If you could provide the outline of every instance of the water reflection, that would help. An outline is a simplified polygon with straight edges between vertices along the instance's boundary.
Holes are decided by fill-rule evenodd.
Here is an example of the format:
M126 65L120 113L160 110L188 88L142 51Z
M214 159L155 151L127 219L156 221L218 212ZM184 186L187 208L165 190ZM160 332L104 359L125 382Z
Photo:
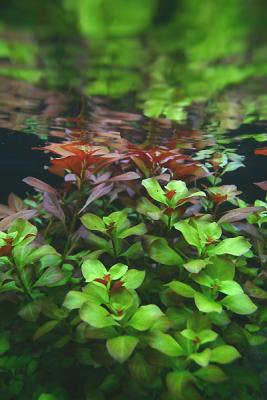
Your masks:
M267 97L265 92L267 67L266 43L265 38L264 1L254 0L229 2L226 8L224 0L207 0L204 5L196 0L172 0L167 8L161 0L128 0L126 9L124 0L98 3L90 0L61 0L57 2L48 1L44 12L32 1L25 7L17 0L12 0L11 4L3 6L0 29L0 127L13 131L36 135L43 140L85 137L91 142L114 145L124 138L144 148L163 146L174 149L184 149L193 152L207 148L219 149L230 146L242 153L239 144L249 140L250 151L267 140Z

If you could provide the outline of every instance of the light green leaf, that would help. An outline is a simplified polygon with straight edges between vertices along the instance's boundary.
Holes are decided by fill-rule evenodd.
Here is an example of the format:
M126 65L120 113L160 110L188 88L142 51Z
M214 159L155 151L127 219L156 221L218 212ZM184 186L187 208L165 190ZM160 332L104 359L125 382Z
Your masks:
M137 235L138 236L142 235L146 233L146 227L144 223L140 223L140 224L134 226L127 229L123 231L119 234L117 236L118 238L123 239L133 235Z
M205 343L211 342L217 339L218 335L215 331L209 329L205 329L198 333L198 337L200 341L201 344L207 344Z
M244 254L250 249L251 245L244 237L240 236L238 236L238 237L225 239L223 240L217 245L213 247L208 248L208 249L207 253L211 255L221 255L228 254L236 256L240 256Z
M164 190L163 190L158 182L155 178L147 178L149 179L144 179L142 182L142 184L146 189L149 195L155 200L161 203L166 204L167 204L167 201Z
M192 354L188 357L199 365L203 367L206 367L209 363L211 354L211 350L208 348L203 351L199 353Z
M243 293L243 289L242 288L237 282L230 280L224 280L226 281L221 281L219 285L220 287L219 291L225 294L230 295L237 295Z
M128 266L124 264L120 263L117 263L110 268L109 272L111 280L117 280L121 278L127 271L128 270Z
M189 329L183 329L185 330L181 331L181 335L192 341L198 342L199 344L203 344L214 341L218 336L219 335L215 332L209 329L205 329L200 332L194 332L193 330Z
M130 357L133 352L139 341L137 337L129 336L120 336L114 338L108 339L106 344L108 351L112 358L113 358L120 363L124 362Z
M242 293L244 294L240 294L232 296L226 296L222 301L221 299L221 304L230 310L237 314L244 315L252 314L252 313L256 311L257 307L246 294Z
M87 286L83 288L83 290L88 296L91 301L97 304L107 304L109 301L109 297L108 290L106 286L100 283L95 282L91 282Z
M102 277L107 274L107 271L105 267L102 262L96 259L92 260L86 260L82 265L82 273L86 281L87 282L91 282L96 279Z
M172 281L165 286L167 286L173 291L177 294L181 296L189 298L193 298L196 292L192 287L182 282L178 281Z
M188 271L192 273L198 273L207 266L207 265L209 261L204 261L206 260L197 259L199 260L191 260L188 262L184 264L184 268Z
M211 350L211 356L210 361L222 364L226 364L230 363L239 357L240 357L240 353L237 351L235 347L228 345L223 345L215 348Z
M99 231L105 233L106 231L106 227L104 223L100 217L94 214L90 213L86 213L81 217L81 221L82 223L87 229L92 230Z
M195 303L198 309L202 312L208 313L212 312L216 312L220 313L222 310L222 306L218 303L217 303L213 300L207 297L201 293L195 293L194 297Z
M198 234L196 229L190 225L188 220L184 220L174 224L175 229L179 230L182 234L187 243L197 248L200 248L200 242Z
M184 351L182 348L171 335L157 331L152 334L149 338L149 346L158 351L171 357L176 357L184 355Z
M70 310L77 309L81 308L81 307L85 302L90 300L90 298L87 293L83 292L75 291L71 290L73 291L68 292L66 296L64 301L63 306Z
M157 319L164 315L163 313L158 306L152 304L139 307L135 313L127 324L127 325L132 327L137 330L142 331L148 330L154 323Z
M211 259L212 263L207 266L205 272L209 276L214 279L217 279L221 281L228 280L233 280L235 275L235 266L233 262L227 258L222 256L218 257L216 256Z
M114 325L118 325L118 324L112 317L108 310L92 302L86 302L81 308L79 313L80 317L83 321L96 328L103 328Z
M142 271L134 269L129 269L123 278L122 281L124 282L123 286L128 289L135 289L139 287L140 287L144 280L145 276L145 271Z

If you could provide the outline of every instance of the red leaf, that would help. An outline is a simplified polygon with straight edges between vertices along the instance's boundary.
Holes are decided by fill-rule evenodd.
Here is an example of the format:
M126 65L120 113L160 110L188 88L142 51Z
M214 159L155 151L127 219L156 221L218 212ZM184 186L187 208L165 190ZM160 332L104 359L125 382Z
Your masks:
M257 149L255 151L255 154L266 156L267 156L267 147L263 148Z

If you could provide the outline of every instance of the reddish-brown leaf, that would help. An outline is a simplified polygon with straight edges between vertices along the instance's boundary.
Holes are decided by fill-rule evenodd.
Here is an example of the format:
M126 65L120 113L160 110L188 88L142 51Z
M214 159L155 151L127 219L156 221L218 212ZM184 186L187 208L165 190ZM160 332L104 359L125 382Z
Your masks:
M262 155L267 156L267 147L263 147L265 148L256 149L255 152L255 154L260 155Z
M257 212L263 211L266 208L262 207L246 207L244 208L240 208L234 209L230 211L225 214L219 219L218 223L230 223L242 220L247 218L248 216Z
M267 181L263 181L261 182L253 183L262 189L266 191L267 191Z
M27 177L23 179L23 182L31 186L38 191L43 192L52 193L56 195L57 193L56 189L53 188L53 187L46 183L36 178L32 177Z

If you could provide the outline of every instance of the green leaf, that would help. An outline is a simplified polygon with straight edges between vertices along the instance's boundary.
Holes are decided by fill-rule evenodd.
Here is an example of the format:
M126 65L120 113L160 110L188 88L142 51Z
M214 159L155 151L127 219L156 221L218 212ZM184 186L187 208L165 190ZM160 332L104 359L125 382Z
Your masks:
M0 334L0 355L1 355L7 352L10 348L9 340L8 339L7 334L3 332L3 333Z
M218 303L202 294L197 292L194 296L195 303L198 309L202 312L208 313L212 312L216 312L220 313L222 310L222 306Z
M144 280L145 276L145 271L142 271L134 269L129 269L131 270L128 270L122 280L124 282L123 286L128 289L135 289L141 286Z
M246 291L251 297L261 299L267 299L267 291L259 287L252 282L250 281L246 281L245 285L245 289Z
M91 232L90 233L88 236L88 244L94 248L99 249L103 249L106 251L111 247L108 241L103 238L98 236Z
M114 264L110 269L109 272L111 280L117 280L121 278L127 271L128 270L128 266L124 264L120 263L116 263L118 264Z
M165 285L167 286L173 291L177 294L181 296L189 298L193 298L196 292L192 287L182 282L178 281L173 281Z
M105 267L102 262L96 259L92 259L91 261L90 259L85 261L82 265L82 273L84 277L86 282L91 282L98 278L101 278L108 273Z
M227 308L228 309L236 313L236 314L245 315L251 314L256 311L257 307L246 294L237 294L239 295L230 296L226 296L222 301L221 299L221 304Z
M52 331L59 323L61 321L56 320L52 320L45 323L38 328L34 334L33 339L34 340L36 340L48 333Z
M150 363L147 362L143 355L143 354L136 352L129 362L129 367L131 375L135 381L140 382L140 383L150 385L156 375L156 371L155 367L152 367Z
M131 259L136 259L142 256L144 252L141 242L140 241L135 243L134 243L124 252L120 254L122 256L120 257L125 257Z
M211 255L221 255L228 254L236 256L240 256L244 254L250 249L251 245L244 237L240 236L238 236L238 237L225 239L223 240L217 245L213 247L208 248L208 249L207 253Z
M127 324L129 326L130 326L139 331L144 331L149 329L154 323L157 319L164 315L163 313L158 306L151 304L150 305L140 306Z
M199 365L203 367L206 367L209 363L211 354L211 350L208 348L203 351L199 353L192 354L188 357Z
M37 319L41 311L41 302L37 299L27 304L23 307L22 307L18 313L21 318L27 321L31 322L35 322Z
M227 378L223 371L218 367L213 365L209 365L209 366L202 368L198 370L194 373L194 375L203 380L207 382L213 383L217 383L225 381Z
M106 344L107 346L108 351L112 358L113 358L120 363L123 363L130 357L138 343L139 339L137 337L129 336L121 336L109 339L108 339Z
M177 396L175 398L183 400L185 399L185 395L188 391L188 387L190 384L195 382L195 379L193 375L188 371L175 371L167 374L166 379L166 383L169 391L175 396Z
M14 221L11 225L8 231L8 233L18 232L13 242L13 245L23 244L25 245L28 244L34 240L37 234L37 228L28 221L24 219L19 218Z
M207 265L209 261L204 261L206 260L197 259L199 260L191 260L188 262L184 264L184 268L188 271L192 273L198 273L207 266Z
M209 276L214 279L217 279L221 281L228 280L233 280L235 275L235 267L233 262L229 258L221 256L219 257L216 256L211 259L212 263L207 266L205 272Z
M81 217L81 221L82 223L87 229L92 230L99 231L105 233L106 231L106 227L104 223L100 217L94 214L90 213L86 213Z
M149 195L155 200L163 204L167 204L167 201L164 190L163 190L158 182L155 178L147 178L149 179L144 179L142 182L142 184L146 189Z
M27 259L31 252L31 250L29 246L21 244L22 245L16 245L18 246L14 247L12 253L13 253L14 261L17 267L22 268L27 264Z
M179 230L182 234L187 243L199 249L201 244L200 243L199 237L196 229L189 224L188 220L184 220L174 224L175 229Z
M211 356L210 361L222 364L225 364L230 363L239 357L240 357L240 353L237 351L235 347L228 345L223 345L215 348L211 350Z
M39 287L43 286L52 287L57 285L61 280L65 278L65 276L62 272L59 267L53 266L54 267L47 268L41 276L34 284L33 286L35 287Z
M53 255L59 256L59 255L53 247L49 245L44 245L40 247L31 251L31 252L27 258L27 263L33 263L40 259L44 257L47 257Z
M114 325L118 325L118 324L112 317L108 310L92 302L86 302L81 308L79 313L80 317L83 321L96 328L103 328Z
M198 333L198 336L201 344L205 344L209 342L211 342L217 339L218 335L215 331L209 329L205 329Z
M109 297L108 288L102 284L94 282L92 282L87 285L87 286L83 288L83 290L91 301L97 304L107 304L109 301Z
M54 395L47 393L42 393L38 398L38 400L57 400L57 396L56 398Z
M219 335L215 332L209 329L205 329L200 332L194 332L193 330L189 329L183 329L185 330L181 331L181 335L183 336L189 340L194 341L200 344L203 344L214 341L218 336Z
M237 282L230 280L224 280L226 281L221 281L219 285L220 287L219 291L225 294L230 295L237 295L243 293L243 289L242 288Z
M118 238L123 239L133 235L137 235L138 236L142 235L146 233L146 227L144 223L140 223L140 224L134 226L127 229L123 231L118 235L117 236Z
M75 291L72 291L68 292L63 303L63 306L68 309L70 310L77 309L81 308L81 307L85 302L90 300L90 296L88 296L88 294L84 292Z
M184 261L180 255L174 250L169 246L167 240L163 238L156 238L156 240L154 240L149 244L148 249L148 253L150 257L151 258L155 261L161 264L166 265L181 265Z
M158 351L171 357L176 357L184 355L184 352L182 348L171 335L157 331L152 334L149 338L149 346Z
M136 208L137 212L150 218L153 220L159 220L161 217L162 211L155 205L146 198L144 196L137 201L137 206Z

